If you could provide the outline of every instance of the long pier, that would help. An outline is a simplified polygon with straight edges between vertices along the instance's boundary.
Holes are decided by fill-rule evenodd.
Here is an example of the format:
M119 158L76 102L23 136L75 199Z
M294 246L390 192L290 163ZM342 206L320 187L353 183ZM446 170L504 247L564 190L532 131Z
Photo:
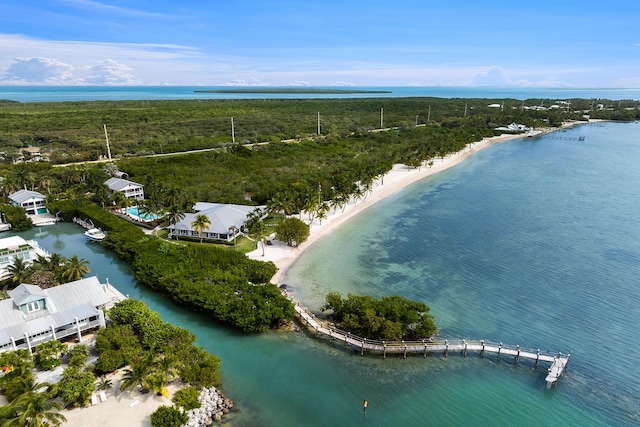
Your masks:
M426 339L419 341L382 341L363 338L331 326L320 320L304 306L300 305L297 301L293 301L297 316L301 323L318 336L342 342L350 346L353 351L359 351L362 356L367 352L381 353L385 359L387 354L400 354L404 359L409 354L421 354L425 357L432 353L437 353L447 357L450 352L458 353L466 357L469 352L477 352L482 358L487 353L496 355L498 360L506 356L511 356L516 364L522 359L534 361L536 369L540 361L550 363L545 380L548 388L554 385L567 367L571 354L564 355L559 352L553 355L543 353L539 350L522 349L519 345L513 346L490 342L485 340L436 340Z

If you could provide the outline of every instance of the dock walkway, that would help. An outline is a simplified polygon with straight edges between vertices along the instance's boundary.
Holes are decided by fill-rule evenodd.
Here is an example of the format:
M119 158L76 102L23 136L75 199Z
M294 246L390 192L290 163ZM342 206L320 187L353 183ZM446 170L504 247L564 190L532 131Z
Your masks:
M441 354L446 357L451 352L459 353L466 357L469 352L478 352L482 358L487 353L496 354L499 361L501 357L511 356L516 364L522 359L533 360L537 368L539 362L551 363L545 379L548 387L553 386L566 369L571 355L542 353L539 349L534 350L521 348L519 345L513 346L490 342L485 340L440 340L424 339L420 341L387 341L371 340L357 336L334 327L320 320L304 306L300 305L297 301L293 301L297 315L302 324L318 336L342 342L350 346L353 351L360 351L361 356L366 352L382 353L384 359L388 353L399 354L405 359L408 354L421 354L426 358L428 354L435 353Z

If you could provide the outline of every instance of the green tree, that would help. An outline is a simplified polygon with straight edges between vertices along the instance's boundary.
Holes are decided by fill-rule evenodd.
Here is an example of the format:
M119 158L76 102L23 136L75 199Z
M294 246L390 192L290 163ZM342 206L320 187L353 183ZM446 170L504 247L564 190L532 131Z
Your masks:
M76 254L72 258L68 259L63 263L61 277L67 282L76 281L82 279L83 275L88 273L92 270L88 267L89 261L84 259L80 259Z
M67 353L67 346L59 341L55 340L51 340L38 345L35 349L34 356L33 356L36 366L44 370L50 370L62 364L62 357Z
M203 235L204 231L208 229L211 224L211 222L207 216L203 214L198 214L195 218L191 223L191 225L196 232L200 235L200 244L203 240Z
M186 414L175 408L164 405L160 405L156 411L151 414L150 418L152 427L179 427L185 425L188 421L188 417Z
M67 421L66 418L57 411L62 410L62 404L52 399L49 393L45 392L39 393L35 392L23 394L9 405L9 410L14 413L12 418L7 419L3 425L9 427L13 426L28 427L56 427Z
M290 246L298 246L306 241L309 236L310 232L309 226L302 221L296 218L284 218L276 228L276 237L277 239L286 243Z
M177 205L170 205L166 212L164 218L170 226L174 226L183 219L185 218L185 214L184 210ZM180 240L178 234L174 234L176 240Z
M10 279L13 283L18 285L24 283L28 281L31 275L31 271L28 264L21 258L17 257L14 257L12 263L5 268L9 274Z
M95 391L94 377L93 372L83 371L73 366L68 366L63 373L62 378L56 387L58 396L62 398L66 404L76 407L88 406L91 395Z
M133 363L129 368L125 369L120 387L120 391L129 391L129 395L135 387L139 386L143 391L146 387L146 382L152 373L151 361L149 355L142 357Z

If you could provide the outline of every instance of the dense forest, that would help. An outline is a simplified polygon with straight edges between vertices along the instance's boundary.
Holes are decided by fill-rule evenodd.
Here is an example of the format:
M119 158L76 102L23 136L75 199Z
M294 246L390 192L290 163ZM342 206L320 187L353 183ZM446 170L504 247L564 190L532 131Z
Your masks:
M529 126L556 125L567 119L581 119L585 111L593 118L631 120L639 118L638 101L618 101L570 99L558 103L554 100L532 99L523 101L511 99L374 98L360 99L304 99L133 101L113 101L26 103L0 101L0 150L9 163L21 156L24 148L37 147L47 154L53 164L92 160L107 154L103 126L107 126L112 155L117 158L148 154L223 147L232 142L245 143L275 142L317 134L319 114L321 134L328 137L342 138L353 133L365 133L370 130L382 127L412 128L418 123L449 128L485 129L516 122ZM234 135L230 124L233 117ZM489 105L502 105L498 109Z

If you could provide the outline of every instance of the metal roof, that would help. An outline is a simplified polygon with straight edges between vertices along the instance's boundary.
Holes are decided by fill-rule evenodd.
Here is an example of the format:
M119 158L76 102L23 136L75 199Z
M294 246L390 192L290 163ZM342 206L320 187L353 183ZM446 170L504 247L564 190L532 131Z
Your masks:
M254 206L226 204L199 202L194 205L194 209L198 214L187 213L182 220L169 227L171 229L186 229L193 230L191 224L195 219L197 215L205 215L209 218L210 224L209 228L203 231L210 233L227 234L232 225L239 228L243 226L247 220L247 215L257 208L264 210L267 206Z
M34 198L37 199L44 200L47 198L40 193L33 191L23 189L9 195L9 199L17 203L21 204L25 202Z
M134 182L119 178L114 177L107 180L105 183L112 191L119 191L127 187L128 186L143 187L143 185Z
M10 338L19 339L25 336L25 332L31 335L50 330L51 326L55 328L72 324L76 318L83 319L97 315L101 307L111 301L110 296L107 292L107 285L99 282L96 276L83 279L40 291L35 291L36 286L23 284L9 293L11 298L0 301L0 346L11 342ZM41 299L46 298L46 308L25 315L15 303L14 295L23 298L40 294Z

